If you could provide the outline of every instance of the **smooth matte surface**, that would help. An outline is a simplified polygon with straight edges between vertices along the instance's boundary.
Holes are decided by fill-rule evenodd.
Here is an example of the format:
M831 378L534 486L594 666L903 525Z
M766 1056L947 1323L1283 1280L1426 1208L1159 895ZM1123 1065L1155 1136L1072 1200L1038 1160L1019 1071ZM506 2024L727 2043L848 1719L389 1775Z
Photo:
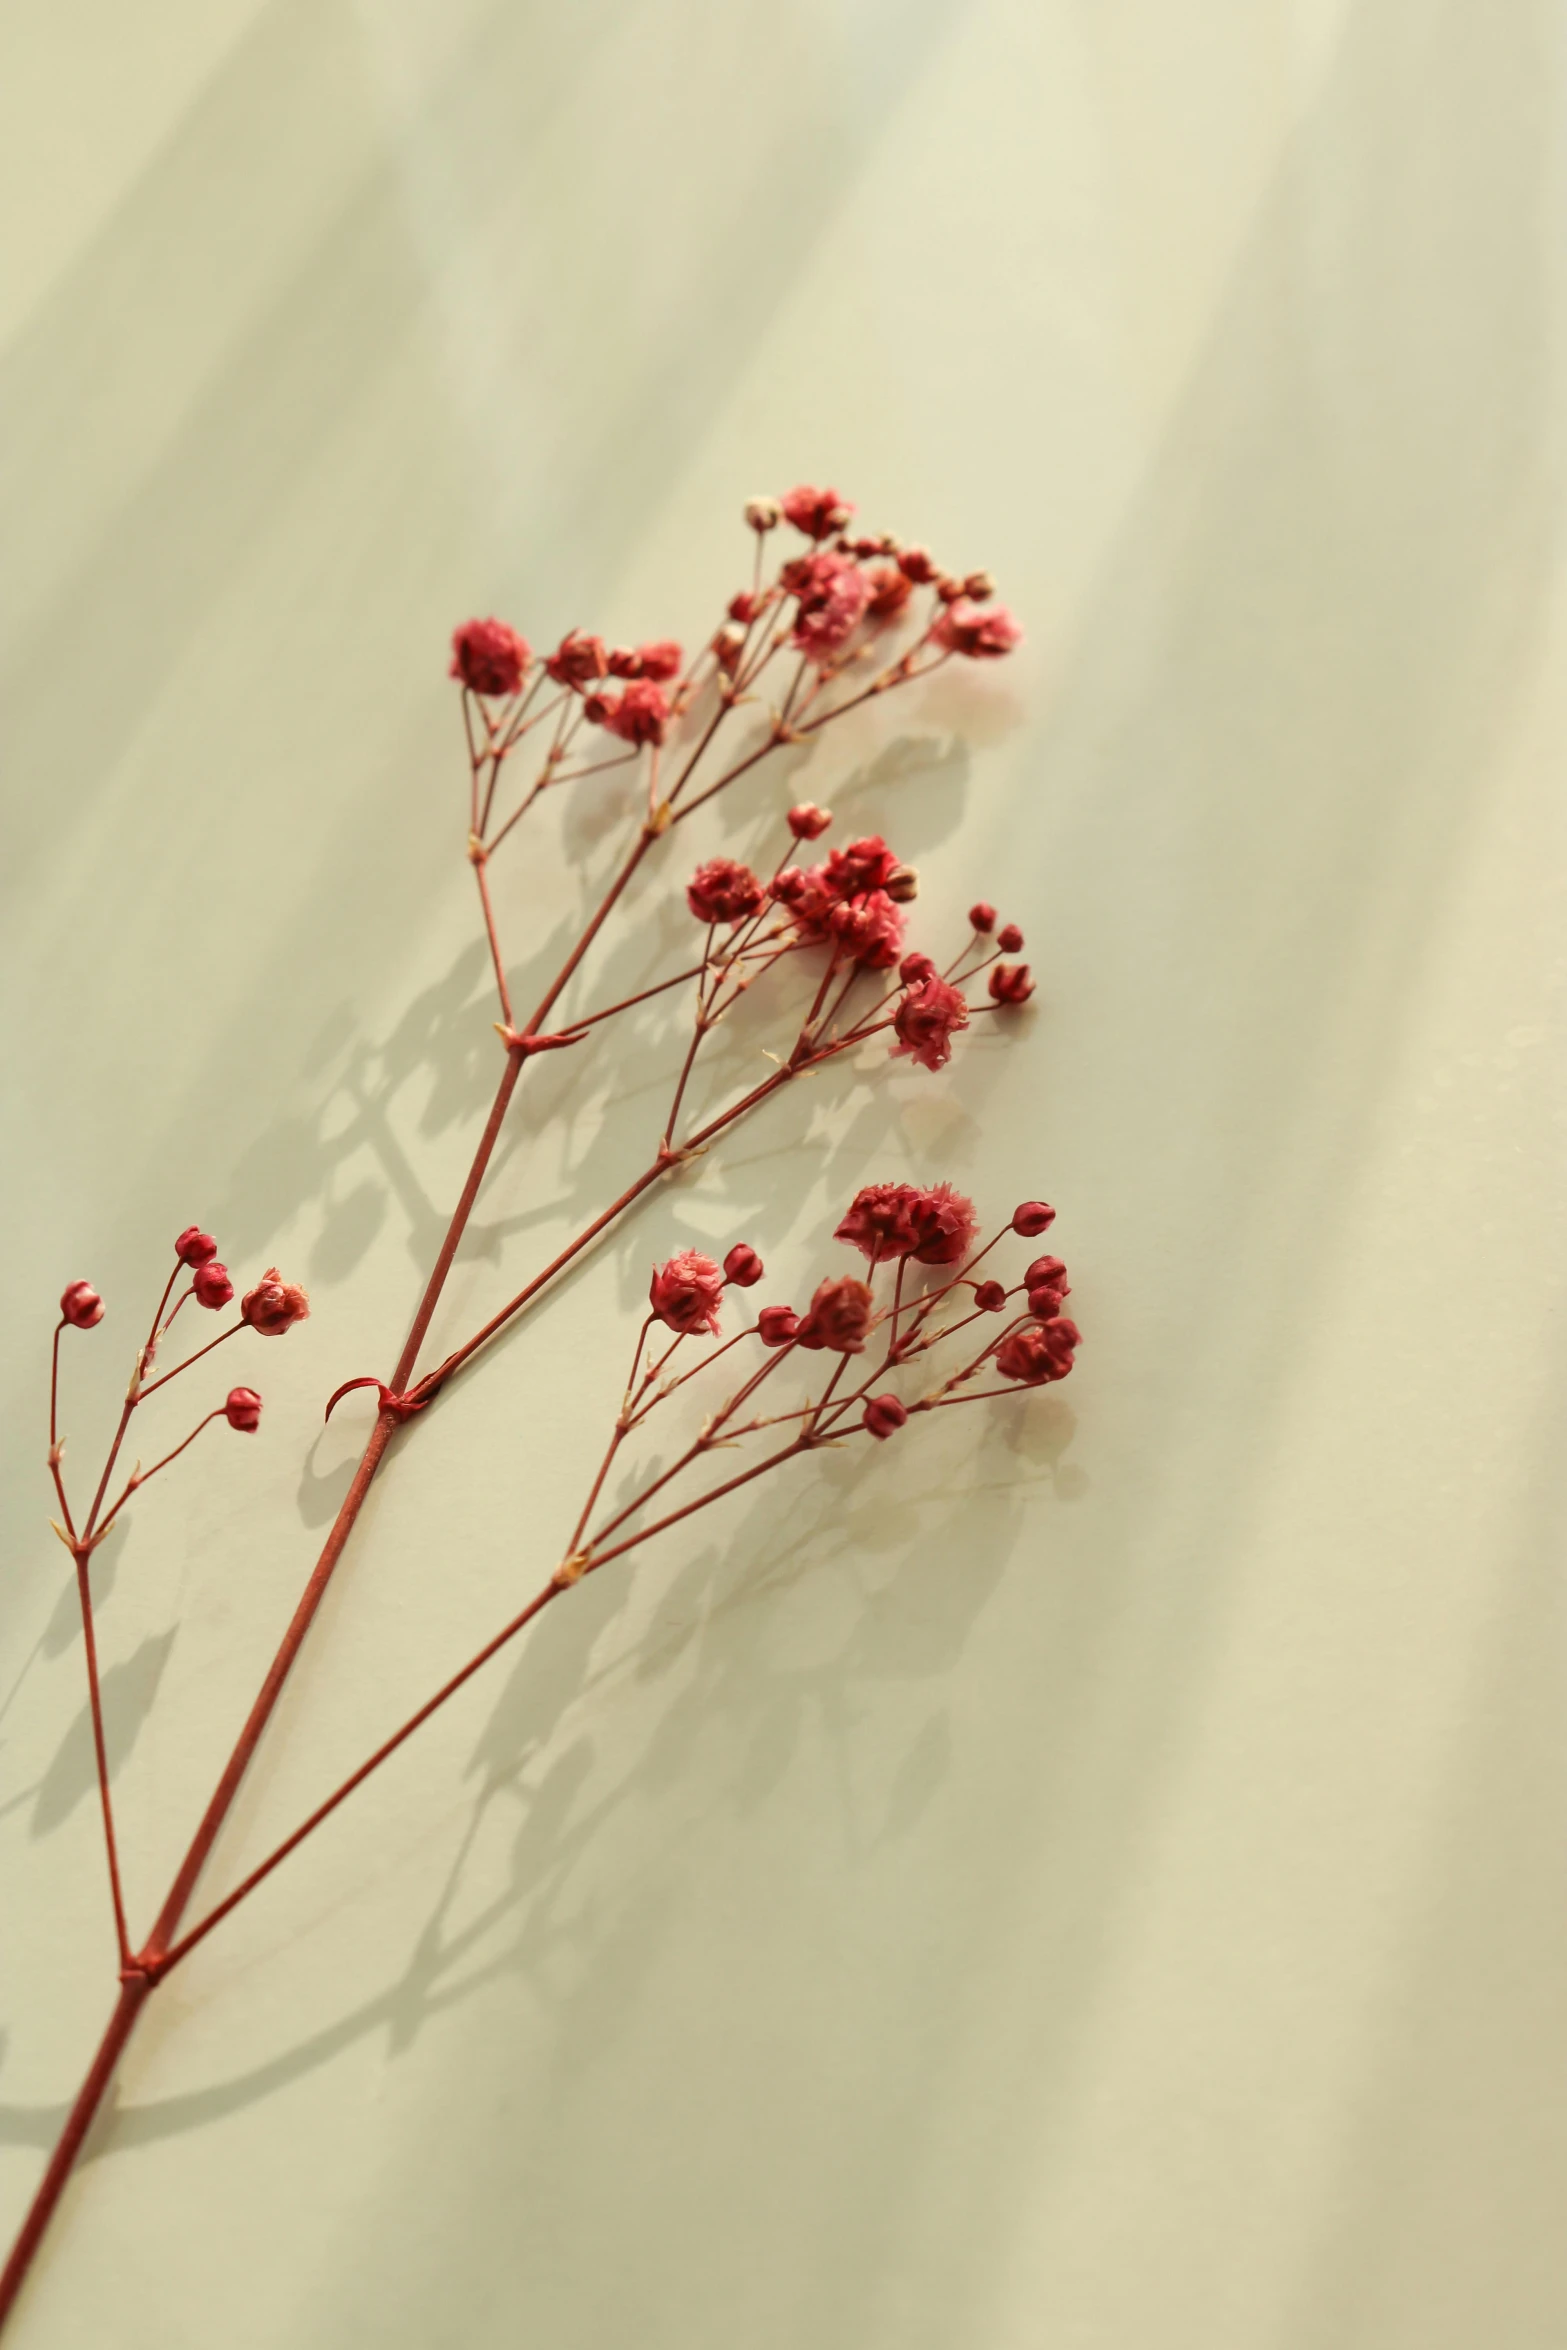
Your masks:
M89 1275L112 1302L72 1367L71 1427L112 1406L119 1338L191 1216L309 1280L309 1327L248 1365L268 1395L264 1432L145 1499L112 1561L101 1629L134 1906L160 1892L343 1486L360 1416L320 1400L388 1365L493 1079L443 642L468 610L690 638L739 580L739 500L802 477L840 481L871 519L992 566L1031 630L1007 671L878 715L804 767L800 788L887 829L925 872L923 936L984 890L1018 914L1043 986L1026 1034L749 1130L700 1187L672 1190L391 1466L213 1873L227 1883L528 1590L559 1551L648 1263L679 1238L755 1241L802 1290L858 1181L939 1170L998 1210L1042 1189L1088 1336L1061 1396L998 1413L984 1442L843 1457L556 1612L161 1995L14 2329L18 2350L1557 2350L1567 2336L1567 1804L1564 1804L1562 17L1546 0L156 5L18 17L4 33L5 1596L0 1608L0 2218L17 2214L110 2004L80 1663L41 1471L51 1305ZM638 1098L560 1071L572 1121L508 1156L453 1284L459 1333L618 1165ZM515 923L551 928L594 828L530 849L506 887Z

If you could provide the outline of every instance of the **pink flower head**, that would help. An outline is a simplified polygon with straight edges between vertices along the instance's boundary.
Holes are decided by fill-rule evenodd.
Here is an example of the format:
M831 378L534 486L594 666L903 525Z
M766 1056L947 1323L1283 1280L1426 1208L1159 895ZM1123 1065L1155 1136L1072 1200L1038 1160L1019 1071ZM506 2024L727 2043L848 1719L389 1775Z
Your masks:
M1019 927L1014 923L1007 923L997 934L996 943L999 950L1004 954L1017 954L1024 946L1024 935Z
M918 1239L913 1254L917 1262L934 1265L954 1264L967 1254L976 1235L977 1219L972 1201L948 1184L944 1183L918 1190L911 1211Z
M850 1354L862 1351L869 1331L873 1304L872 1290L864 1283L851 1276L825 1279L815 1291L807 1317L801 1324L797 1335L801 1346Z
M683 649L678 642L671 640L657 640L645 644L638 648L640 675L655 682L668 682L679 675L683 665Z
M989 934L994 928L996 920L996 909L987 901L978 901L969 910L968 919L973 930L981 934Z
M894 564L878 565L869 575L870 591L866 617L883 627L889 625L901 615L910 600L912 589L910 580L900 567Z
M255 1288L244 1296L241 1302L242 1318L260 1334L268 1336L281 1335L296 1322L309 1317L309 1298L302 1287L286 1282L276 1268L268 1268Z
M883 1441L906 1424L909 1415L905 1406L895 1394L887 1392L868 1400L863 1415L863 1425L872 1436Z
M819 663L827 660L843 646L864 614L872 592L867 577L849 557L830 551L822 551L784 567L783 582L797 599L796 620L792 638L793 645Z
M734 924L757 911L764 904L766 894L762 882L745 864L721 856L698 866L687 887L687 901L692 914L703 922Z
M78 1279L70 1283L61 1295L60 1310L63 1321L76 1328L85 1329L93 1327L103 1318L104 1306L101 1296L87 1281Z
M800 1326L799 1319L790 1308L782 1306L770 1306L762 1309L758 1316L757 1331L765 1345L774 1346L785 1345L797 1337Z
M1016 1006L1026 1001L1035 992L1029 965L999 963L992 968L988 982L988 991L993 1000L1000 1006Z
M213 1259L201 1265L194 1271L192 1283L193 1294L200 1305L211 1310L220 1310L232 1300L234 1293L233 1282L225 1266Z
M1037 1237L1049 1228L1056 1219L1056 1212L1053 1207L1042 1201L1035 1200L1022 1203L1017 1207L1011 1220L1011 1228L1018 1235L1029 1238Z
M670 711L667 699L661 687L652 681L637 681L627 685L618 699L608 701L602 722L608 730L634 746L662 743Z
M603 679L608 673L608 661L605 647L601 638L572 629L561 641L554 653L547 657L545 667L550 678L558 684L579 687Z
M838 902L826 885L823 868L788 867L775 875L769 885L769 893L792 917L804 939L820 942L829 936L828 919Z
M991 1279L976 1285L974 1294L975 1309L986 1312L998 1312L1004 1309L1007 1299L1006 1287L998 1280Z
M209 1234L203 1233L197 1226L193 1225L183 1230L174 1243L176 1258L189 1267L194 1268L210 1261L217 1253L217 1241Z
M844 952L862 966L874 969L890 968L898 959L902 943L903 919L897 907L884 891L877 889L834 906L828 918L829 928Z
M951 1036L968 1025L968 1007L962 992L935 975L903 995L892 1020L898 1040L891 1057L912 1056L918 1064L932 1071L940 1070L951 1058Z
M920 1232L912 1212L920 1194L909 1184L877 1184L862 1188L855 1196L833 1236L857 1248L874 1264L910 1255L919 1244Z
M800 485L788 492L781 501L782 514L797 529L807 536L819 540L842 528L854 513L854 506L835 489Z
M239 1386L230 1391L222 1408L231 1428L241 1432L255 1432L258 1428L263 1400L253 1388Z
M1076 1325L1063 1317L1027 1324L1009 1334L997 1348L994 1360L1001 1376L1029 1386L1061 1380L1073 1369L1073 1356L1081 1335Z
M1010 653L1023 637L1022 627L1006 607L999 605L975 605L960 589L956 598L949 605L933 632L933 640L945 650L969 658L998 658Z
M850 1199L846 1215L834 1234L834 1241L845 1241L875 1264L886 1264L891 1257L911 1257L919 1246L919 1224L914 1223L914 1205L921 1195L911 1182L872 1182Z
M898 867L899 861L880 835L872 835L832 849L822 870L827 885L837 896L848 898L862 892L883 888Z
M900 570L912 584L928 584L938 576L937 567L928 549L922 545L916 544L902 549L897 558Z
M786 820L792 835L798 839L815 840L831 826L832 813L811 803L803 803L789 809Z
M719 1267L709 1256L694 1250L683 1250L655 1268L649 1294L654 1314L669 1328L684 1335L703 1330L716 1335L719 1329L719 1303L724 1279Z
M756 1251L747 1244L740 1243L730 1249L723 1262L723 1271L728 1282L741 1287L752 1287L763 1277L765 1268L762 1260Z
M508 697L516 692L533 655L527 642L505 623L493 618L469 620L453 633L450 673L476 694L493 698Z

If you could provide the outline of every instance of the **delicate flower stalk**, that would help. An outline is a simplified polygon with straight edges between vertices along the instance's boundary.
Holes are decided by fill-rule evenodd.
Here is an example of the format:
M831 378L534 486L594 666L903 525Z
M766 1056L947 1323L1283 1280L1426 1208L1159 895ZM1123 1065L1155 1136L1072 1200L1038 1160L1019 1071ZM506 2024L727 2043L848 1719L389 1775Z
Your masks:
M836 490L805 487L747 503L752 576L690 659L672 638L614 647L576 627L543 657L506 621L469 620L451 640L469 774L462 828L495 984L501 1056L493 1101L390 1379L350 1379L328 1402L373 1386L377 1414L343 1502L149 1932L135 1942L126 1918L102 1712L91 1594L91 1555L145 1484L173 1465L214 1421L254 1434L262 1398L240 1384L107 1503L130 1427L154 1396L229 1341L282 1337L310 1313L304 1291L268 1267L215 1336L154 1377L155 1361L185 1303L227 1314L236 1292L213 1235L194 1224L182 1231L87 1508L73 1509L62 1467L60 1337L97 1328L105 1305L85 1280L66 1287L52 1341L48 1463L78 1586L120 1984L118 2003L0 2281L3 2327L134 2023L153 1988L553 1598L739 1487L829 1442L902 1442L922 1412L1055 1381L1070 1372L1078 1332L1058 1310L1067 1290L1059 1259L1037 1261L1024 1285L973 1281L973 1206L947 1186L879 1185L857 1195L838 1230L866 1259L864 1274L826 1274L804 1310L769 1304L724 1336L722 1326L765 1269L746 1240L716 1260L687 1248L656 1267L620 1407L565 1552L540 1591L224 1898L187 1928L192 1895L394 1434L414 1427L434 1397L666 1175L695 1165L744 1118L807 1075L883 1040L884 1059L938 1072L979 1014L1014 1011L1033 990L1027 967L999 961L1023 942L987 905L973 908L969 943L943 967L904 942L919 876L878 834L838 845L813 867L789 859L832 827L827 810L803 801L783 814L784 842L754 864L714 854L690 868L674 837L698 810L854 710L959 661L1000 658L1021 636L984 573L945 573L925 549L849 530L854 507ZM647 1163L543 1266L428 1369L420 1361L451 1270L529 1063L544 1051L598 1052L613 1024L688 988L691 1026L666 1116L649 1133ZM494 860L544 796L625 770L641 770L619 851L574 941L525 1020L517 1020ZM593 950L646 868L669 860L698 933L672 970L606 1004L592 993ZM740 1375L675 1460L605 1515L606 1479L657 1408L723 1363ZM748 996L778 1022L766 1072L714 1100L704 1047ZM744 1448L765 1440L750 1464L648 1516L656 1496L673 1503L718 1446ZM931 1387L925 1357L995 1313L979 1352ZM814 1393L770 1411L791 1366L818 1366ZM763 557L783 529L783 551L769 577Z

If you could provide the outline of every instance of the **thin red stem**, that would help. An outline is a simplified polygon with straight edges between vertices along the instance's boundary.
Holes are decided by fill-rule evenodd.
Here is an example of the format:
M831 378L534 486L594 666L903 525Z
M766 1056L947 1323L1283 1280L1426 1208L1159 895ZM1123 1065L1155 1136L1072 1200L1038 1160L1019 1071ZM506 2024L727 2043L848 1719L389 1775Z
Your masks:
M109 1780L89 1574L89 1553L80 1549L74 1555L83 1634L98 1785L120 1967L129 1965L130 1955Z

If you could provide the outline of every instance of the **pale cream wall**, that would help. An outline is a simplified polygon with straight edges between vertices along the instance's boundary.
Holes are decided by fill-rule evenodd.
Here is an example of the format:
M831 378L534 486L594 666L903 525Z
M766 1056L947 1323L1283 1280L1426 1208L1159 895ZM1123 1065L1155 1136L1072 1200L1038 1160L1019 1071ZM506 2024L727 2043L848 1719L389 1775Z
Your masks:
M547 2344L548 2350L1556 2350L1567 2339L1567 1809L1564 1809L1562 49L1547 0L798 0L557 8L366 0L16 14L0 36L6 683L5 1597L0 1609L0 2197L17 2212L106 2004L107 1939L62 1556L43 1524L39 1371L62 1280L79 1272L122 1299L191 1215L246 1264L277 1258L313 1284L262 1442L194 1460L115 1559L104 1619L133 1897L144 1909L179 1847L352 1458L356 1421L318 1433L337 1379L384 1363L488 1083L442 642L475 607L525 626L694 631L739 561L738 500L825 476L869 516L990 565L1031 628L1027 651L985 688L872 722L807 771L921 860L939 912L985 888L1019 914L1043 982L1024 1045L977 1052L791 1144L782 1120L699 1194L671 1195L396 1462L213 1881L231 1879L456 1659L554 1543L613 1381L612 1349L655 1245L744 1228L779 1262L811 1263L826 1213L859 1178L939 1164L993 1206L1045 1189L1089 1338L1066 1401L737 1510L720 1530L556 1611L531 1650L429 1735L166 1993L17 2326L18 2350ZM494 1211L507 1265L567 1229L588 1132L508 1166ZM558 847L512 886L542 919L565 881ZM494 1293L495 1258L474 1257L451 1316Z

